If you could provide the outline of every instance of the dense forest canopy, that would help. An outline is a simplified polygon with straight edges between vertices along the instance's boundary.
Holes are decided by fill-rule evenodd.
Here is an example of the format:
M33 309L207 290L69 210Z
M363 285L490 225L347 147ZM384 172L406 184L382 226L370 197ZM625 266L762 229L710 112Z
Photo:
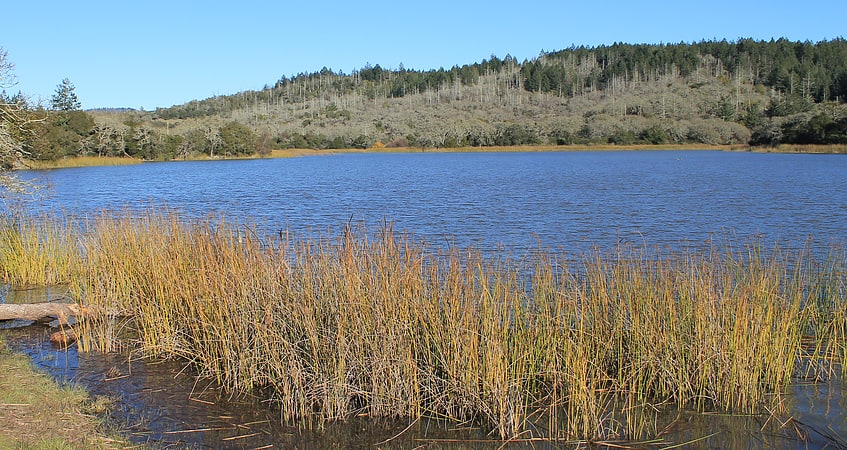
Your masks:
M560 51L542 52L531 60L492 56L476 63L431 70L389 69L370 64L349 74L327 68L316 72L285 76L260 90L208 98L150 112L104 111L80 112L57 109L24 146L34 158L49 159L79 154L125 156L147 159L171 159L195 155L228 156L261 153L284 147L333 148L388 146L438 147L592 143L634 144L643 143L778 145L782 143L815 144L847 144L847 41L839 38L818 43L744 39L672 44L616 44L593 47L575 46ZM95 116L91 124L79 114Z

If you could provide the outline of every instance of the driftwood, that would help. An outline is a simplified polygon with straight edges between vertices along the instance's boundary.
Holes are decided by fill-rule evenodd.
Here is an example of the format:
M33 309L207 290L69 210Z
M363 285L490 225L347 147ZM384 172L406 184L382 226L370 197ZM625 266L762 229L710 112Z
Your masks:
M58 319L60 324L65 325L69 324L72 317L77 317L81 315L80 307L76 304L72 303L33 303L31 304L0 304L0 321L17 319L38 321L44 319L53 318Z
M0 321L18 319L36 321L51 320L55 319L58 323L60 330L51 334L50 341L57 346L66 347L78 340L78 334L72 326L74 318L78 318L89 311L82 310L79 305L72 303L46 303L18 304L0 304Z

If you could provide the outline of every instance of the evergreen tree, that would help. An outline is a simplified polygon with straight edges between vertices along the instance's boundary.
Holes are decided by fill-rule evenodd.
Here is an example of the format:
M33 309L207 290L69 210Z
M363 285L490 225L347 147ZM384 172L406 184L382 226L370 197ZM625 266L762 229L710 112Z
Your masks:
M81 104L75 92L75 86L70 82L68 78L64 78L61 83L58 85L55 93L51 99L51 103L54 110L65 112L76 111L81 109Z

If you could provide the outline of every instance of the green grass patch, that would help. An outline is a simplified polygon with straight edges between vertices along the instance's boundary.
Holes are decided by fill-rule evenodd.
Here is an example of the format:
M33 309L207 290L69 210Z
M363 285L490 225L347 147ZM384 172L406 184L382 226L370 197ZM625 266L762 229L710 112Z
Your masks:
M103 432L101 421L92 415L92 402L85 391L79 388L58 385L46 375L33 369L27 357L10 352L0 335L0 448L41 449L102 448L120 448L122 441L109 436Z

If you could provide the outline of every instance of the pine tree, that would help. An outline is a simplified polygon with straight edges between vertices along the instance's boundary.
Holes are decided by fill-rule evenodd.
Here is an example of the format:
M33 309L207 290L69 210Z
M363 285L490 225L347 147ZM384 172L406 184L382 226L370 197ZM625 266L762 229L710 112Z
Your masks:
M55 93L51 99L53 110L67 112L81 110L81 104L75 92L75 86L70 82L68 78L64 78L59 86L58 85Z

